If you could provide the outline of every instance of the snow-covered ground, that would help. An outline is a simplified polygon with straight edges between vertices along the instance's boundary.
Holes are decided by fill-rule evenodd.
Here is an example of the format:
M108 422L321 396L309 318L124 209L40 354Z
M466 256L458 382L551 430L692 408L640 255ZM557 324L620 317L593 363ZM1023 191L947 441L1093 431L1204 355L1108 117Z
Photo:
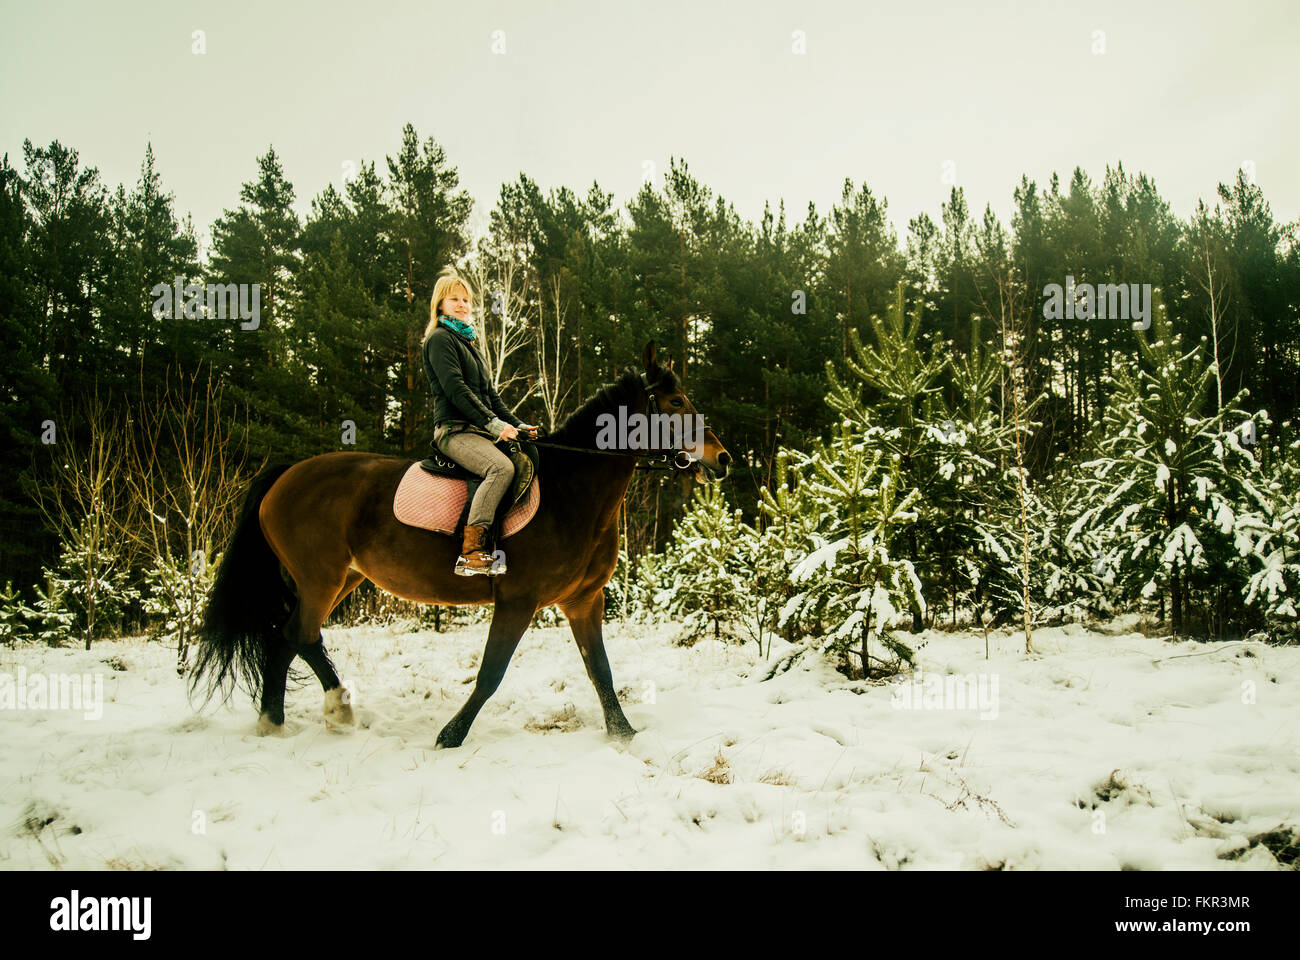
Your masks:
M950 674L946 696L934 682L868 686L848 682L825 664L810 663L765 683L753 647L673 647L670 628L614 624L606 625L606 644L627 714L640 733L627 747L606 740L597 701L567 627L529 630L499 688L458 750L433 750L437 733L470 692L487 625L442 634L385 628L326 629L326 640L342 676L355 687L358 725L346 733L325 728L316 681L290 689L286 738L258 738L254 710L242 694L197 716L187 704L169 649L142 641L103 642L90 652L32 647L0 650L0 676L86 674L103 676L102 717L92 710L0 708L0 868L407 868L477 866L957 868L1277 869L1269 844L1246 839L1300 826L1300 651L1252 644L1171 644L1113 627L1111 635L1070 626L1036 633L1037 659L1021 655L1022 636L995 636L988 661L982 635L929 633L917 639L922 676ZM963 708L950 699L966 676L989 700Z

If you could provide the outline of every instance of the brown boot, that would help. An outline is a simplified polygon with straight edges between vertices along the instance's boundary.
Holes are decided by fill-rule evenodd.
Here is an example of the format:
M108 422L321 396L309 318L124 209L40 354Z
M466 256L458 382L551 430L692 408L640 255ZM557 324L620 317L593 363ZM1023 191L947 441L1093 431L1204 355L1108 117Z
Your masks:
M489 575L494 562L493 556L484 551L487 529L485 525L467 525L464 529L464 536L461 554L458 558L454 573L464 576L482 574Z

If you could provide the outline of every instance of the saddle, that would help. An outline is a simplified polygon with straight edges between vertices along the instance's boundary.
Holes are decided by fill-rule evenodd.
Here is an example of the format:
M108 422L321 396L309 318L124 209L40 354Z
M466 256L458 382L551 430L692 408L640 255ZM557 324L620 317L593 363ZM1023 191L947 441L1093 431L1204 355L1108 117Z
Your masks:
M483 479L434 449L427 459L412 464L399 483L394 500L394 515L400 522L445 534L458 534L463 530L474 495ZM540 484L536 475L539 459L537 446L521 437L509 441L498 441L497 446L516 465L512 486L502 498L488 532L488 543L509 537L525 526L535 514L540 503Z

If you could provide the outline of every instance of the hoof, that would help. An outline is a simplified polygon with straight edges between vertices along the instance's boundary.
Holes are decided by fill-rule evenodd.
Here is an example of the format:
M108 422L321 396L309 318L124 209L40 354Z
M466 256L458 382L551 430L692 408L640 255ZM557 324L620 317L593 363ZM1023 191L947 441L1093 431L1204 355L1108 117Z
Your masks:
M435 745L435 749L452 749L459 748L463 743L464 739L464 735L457 736L449 734L444 730L438 737Z
M614 727L607 730L608 736L611 738L621 742L629 742L637 735L639 731L629 725L621 727Z
M285 737L287 734L283 723L276 723L268 714L264 713L259 716L257 724L256 731L258 736L268 736Z
M341 686L325 693L324 700L323 714L328 725L349 726L355 725L355 718L351 703L352 698L347 688Z

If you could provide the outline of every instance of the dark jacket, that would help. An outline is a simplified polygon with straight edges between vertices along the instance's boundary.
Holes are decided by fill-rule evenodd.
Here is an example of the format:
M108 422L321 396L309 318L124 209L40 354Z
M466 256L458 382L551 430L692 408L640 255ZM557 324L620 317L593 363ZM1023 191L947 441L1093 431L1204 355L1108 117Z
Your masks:
M494 416L517 428L523 423L510 412L494 389L482 356L470 341L440 322L423 343L424 366L433 399L432 421L435 428L447 421L459 421L474 425L490 433L488 425Z

